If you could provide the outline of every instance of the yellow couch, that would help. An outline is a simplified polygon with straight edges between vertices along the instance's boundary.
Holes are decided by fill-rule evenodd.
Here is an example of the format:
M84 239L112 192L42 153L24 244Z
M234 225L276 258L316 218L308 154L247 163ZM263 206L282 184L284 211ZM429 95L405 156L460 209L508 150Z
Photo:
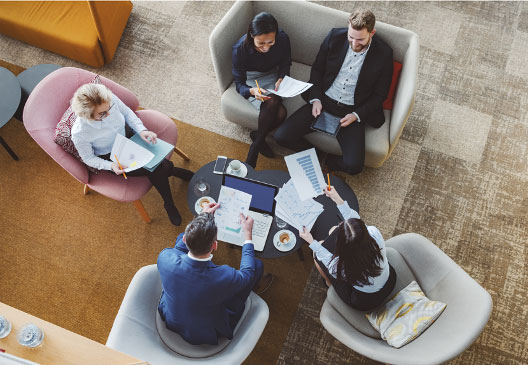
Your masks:
M132 2L126 1L0 1L0 33L92 66L100 67L112 60L132 9Z

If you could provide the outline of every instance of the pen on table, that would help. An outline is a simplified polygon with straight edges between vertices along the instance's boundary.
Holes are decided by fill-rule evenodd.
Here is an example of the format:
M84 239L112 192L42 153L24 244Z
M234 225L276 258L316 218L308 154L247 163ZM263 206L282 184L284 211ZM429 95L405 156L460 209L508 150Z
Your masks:
M114 154L115 158L116 158L116 162L118 163L120 169L123 170L123 175L126 180L127 178L126 174L119 161L116 154Z
M328 187L328 191L331 191L330 178L329 173L327 173Z

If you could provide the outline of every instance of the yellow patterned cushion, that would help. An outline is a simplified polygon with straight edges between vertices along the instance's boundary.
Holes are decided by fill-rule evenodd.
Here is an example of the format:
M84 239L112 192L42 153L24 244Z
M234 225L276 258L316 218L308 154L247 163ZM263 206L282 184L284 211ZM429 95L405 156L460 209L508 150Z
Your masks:
M400 348L413 340L429 327L444 310L447 307L445 303L429 300L425 295L417 283L413 281L407 287L403 289L381 307L370 313L366 314L367 319L376 330L380 332L382 339L386 340L388 344L396 348Z

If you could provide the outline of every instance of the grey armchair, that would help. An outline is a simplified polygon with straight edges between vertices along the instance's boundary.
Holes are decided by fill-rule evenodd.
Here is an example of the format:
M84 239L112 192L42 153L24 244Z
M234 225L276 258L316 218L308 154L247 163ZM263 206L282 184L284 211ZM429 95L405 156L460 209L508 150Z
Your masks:
M222 94L221 103L223 114L227 120L253 130L257 129L257 111L236 92L231 71L231 55L232 45L244 34L251 19L259 12L268 11L276 17L280 28L284 29L290 37L292 48L292 59L291 76L304 81L308 81L311 66L323 40L332 27L347 27L348 13L311 3L300 1L237 1L213 30L209 39L211 53L219 87ZM414 32L380 22L376 22L377 35L387 42L394 50L394 60L403 64L398 86L395 94L393 111L385 110L385 123L377 129L366 126L366 146L365 165L371 167L380 167L391 154L399 139L414 104L416 88L419 52L418 36ZM342 153L336 138L318 132L314 132L304 137L314 145L324 151L338 155ZM285 99L284 104L290 114L296 111L305 102L299 97ZM318 19L315 23L307 19Z
M478 338L489 319L492 307L491 295L452 260L429 240L422 236L410 233L396 236L386 241L388 260L397 272L398 278L393 294L407 286L412 280L416 280L426 295L431 299L447 303L446 309L428 329L412 342L398 349L389 346L371 326L365 317L365 312L356 311L342 302L334 290L330 288L320 314L320 320L327 331L346 346L367 357L381 362L393 364L412 364L419 365L443 363L455 357L464 351Z
M246 308L236 328L232 340L220 339L218 346L204 345L192 345L186 342L177 334L167 329L158 314L157 308L162 290L161 280L156 265L150 265L142 268L136 273L131 282L121 305L106 343L107 346L145 361L152 365L159 364L187 364L191 363L230 364L241 364L251 352L260 338L269 317L269 309L266 303L252 291L246 303Z

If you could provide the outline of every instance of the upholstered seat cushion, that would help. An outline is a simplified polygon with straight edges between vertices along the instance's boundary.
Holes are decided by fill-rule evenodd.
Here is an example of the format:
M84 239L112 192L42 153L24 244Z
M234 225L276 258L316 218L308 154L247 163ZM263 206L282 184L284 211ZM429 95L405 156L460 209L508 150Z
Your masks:
M211 356L218 353L224 349L231 341L226 338L219 338L218 345L192 345L187 342L178 334L168 329L165 323L157 310L156 313L156 325L158 333L164 344L173 351L181 355L192 358L203 358ZM252 303L251 297L248 297L246 301L244 311L234 331L234 335L236 334L241 324L244 320L251 307Z
M0 1L0 32L14 38L92 66L99 67L110 61L112 58L132 8L132 4L127 1L97 2L79 1Z
M342 301L338 296L334 289L330 288L328 291L327 298L331 305L357 330L367 336L377 339L381 339L380 333L371 326L365 315L365 312L354 309ZM395 249L388 247L386 249L388 261L396 271L397 278L395 287L387 299L393 298L392 297L411 282L416 280L414 276L403 258Z

